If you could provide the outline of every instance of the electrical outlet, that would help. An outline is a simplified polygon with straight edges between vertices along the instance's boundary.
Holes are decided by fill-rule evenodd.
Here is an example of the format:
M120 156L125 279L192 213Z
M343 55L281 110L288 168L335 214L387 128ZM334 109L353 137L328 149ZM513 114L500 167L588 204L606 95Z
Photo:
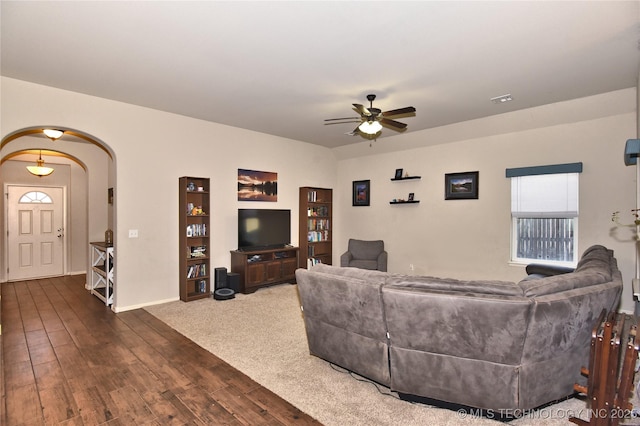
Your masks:
M414 268L414 264L410 264L409 267L410 271L414 271L415 270Z
M138 230L136 229L130 229L128 232L129 239L130 238L138 238Z

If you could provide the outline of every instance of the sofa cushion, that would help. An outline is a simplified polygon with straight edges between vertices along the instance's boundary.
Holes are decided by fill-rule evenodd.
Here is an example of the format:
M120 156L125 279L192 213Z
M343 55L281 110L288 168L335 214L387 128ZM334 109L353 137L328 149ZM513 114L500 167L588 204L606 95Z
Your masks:
M369 241L350 239L348 245L348 250L351 254L353 259L360 260L372 260L377 259L380 253L384 252L384 241L381 240Z
M574 272L548 276L541 276L540 272L544 272L544 269L532 269L533 274L522 280L518 285L522 288L524 295L528 297L539 296L600 284L611 281L612 277L611 272L611 264L613 257L613 252L600 245L595 245L590 247L585 251Z
M488 294L512 296L522 296L523 292L521 288L513 282L493 280L485 280L465 281L448 278L441 278L425 276L396 275L398 276L390 276L387 280L387 285L397 287L420 288L424 288L432 290L438 290L480 294Z
M355 259L350 262L350 267L352 267L369 270L376 270L378 266L378 264L377 260L359 260Z
M608 281L602 274L585 271L546 277L534 280L527 279L520 281L519 286L527 297L540 296L553 293L570 290L581 287L604 283Z
M378 283L383 283L390 274L385 272L374 270L366 270L354 267L339 267L320 263L313 266L310 270L314 272L318 272L333 275L355 278L363 280L372 281Z
M298 269L295 274L299 284L298 289L304 302L303 307L305 317L312 317L317 320L345 330L382 341L386 341L386 329L380 292L383 281L365 280L353 277L327 274L303 269Z
M386 285L382 290L385 314L391 345L396 348L402 348L412 351L420 351L465 358L479 359L497 363L517 365L521 357L521 352L527 332L527 323L530 315L531 301L525 297L493 294L483 294L459 291L441 290L425 287L392 286Z
M576 268L576 272L583 271L588 271L602 274L607 280L611 280L611 263L613 255L613 252L602 246L596 245L590 247L585 251Z

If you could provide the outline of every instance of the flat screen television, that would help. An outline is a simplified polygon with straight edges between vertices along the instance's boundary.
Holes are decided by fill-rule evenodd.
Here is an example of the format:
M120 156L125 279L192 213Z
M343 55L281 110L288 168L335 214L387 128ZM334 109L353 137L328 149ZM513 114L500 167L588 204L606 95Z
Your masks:
M264 249L279 248L284 247L291 243L291 211L280 209L238 209L238 250L245 251Z

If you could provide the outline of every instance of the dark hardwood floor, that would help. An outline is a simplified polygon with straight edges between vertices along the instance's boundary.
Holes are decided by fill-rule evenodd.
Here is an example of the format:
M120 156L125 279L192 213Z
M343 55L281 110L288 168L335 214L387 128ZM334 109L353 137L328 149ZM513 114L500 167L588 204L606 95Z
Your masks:
M316 421L141 309L116 314L84 289L85 275L1 284L1 348L0 361L2 365L0 421L1 425L144 425L208 425L217 424L240 425L320 425Z

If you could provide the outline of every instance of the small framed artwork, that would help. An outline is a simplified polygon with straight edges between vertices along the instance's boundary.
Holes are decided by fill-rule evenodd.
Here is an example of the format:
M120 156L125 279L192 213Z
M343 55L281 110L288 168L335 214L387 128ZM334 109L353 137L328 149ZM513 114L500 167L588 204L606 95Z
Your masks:
M445 200L468 199L478 199L478 192L479 174L478 170L473 172L453 173L445 174Z
M403 175L403 169L401 168L395 170L395 175L394 179L401 179Z
M409 193L408 197L408 201L414 201L414 193Z
M113 203L113 199L114 195L113 188L108 188L108 204L112 205Z
M353 181L352 194L352 206L370 206L370 180L361 180L359 181Z

